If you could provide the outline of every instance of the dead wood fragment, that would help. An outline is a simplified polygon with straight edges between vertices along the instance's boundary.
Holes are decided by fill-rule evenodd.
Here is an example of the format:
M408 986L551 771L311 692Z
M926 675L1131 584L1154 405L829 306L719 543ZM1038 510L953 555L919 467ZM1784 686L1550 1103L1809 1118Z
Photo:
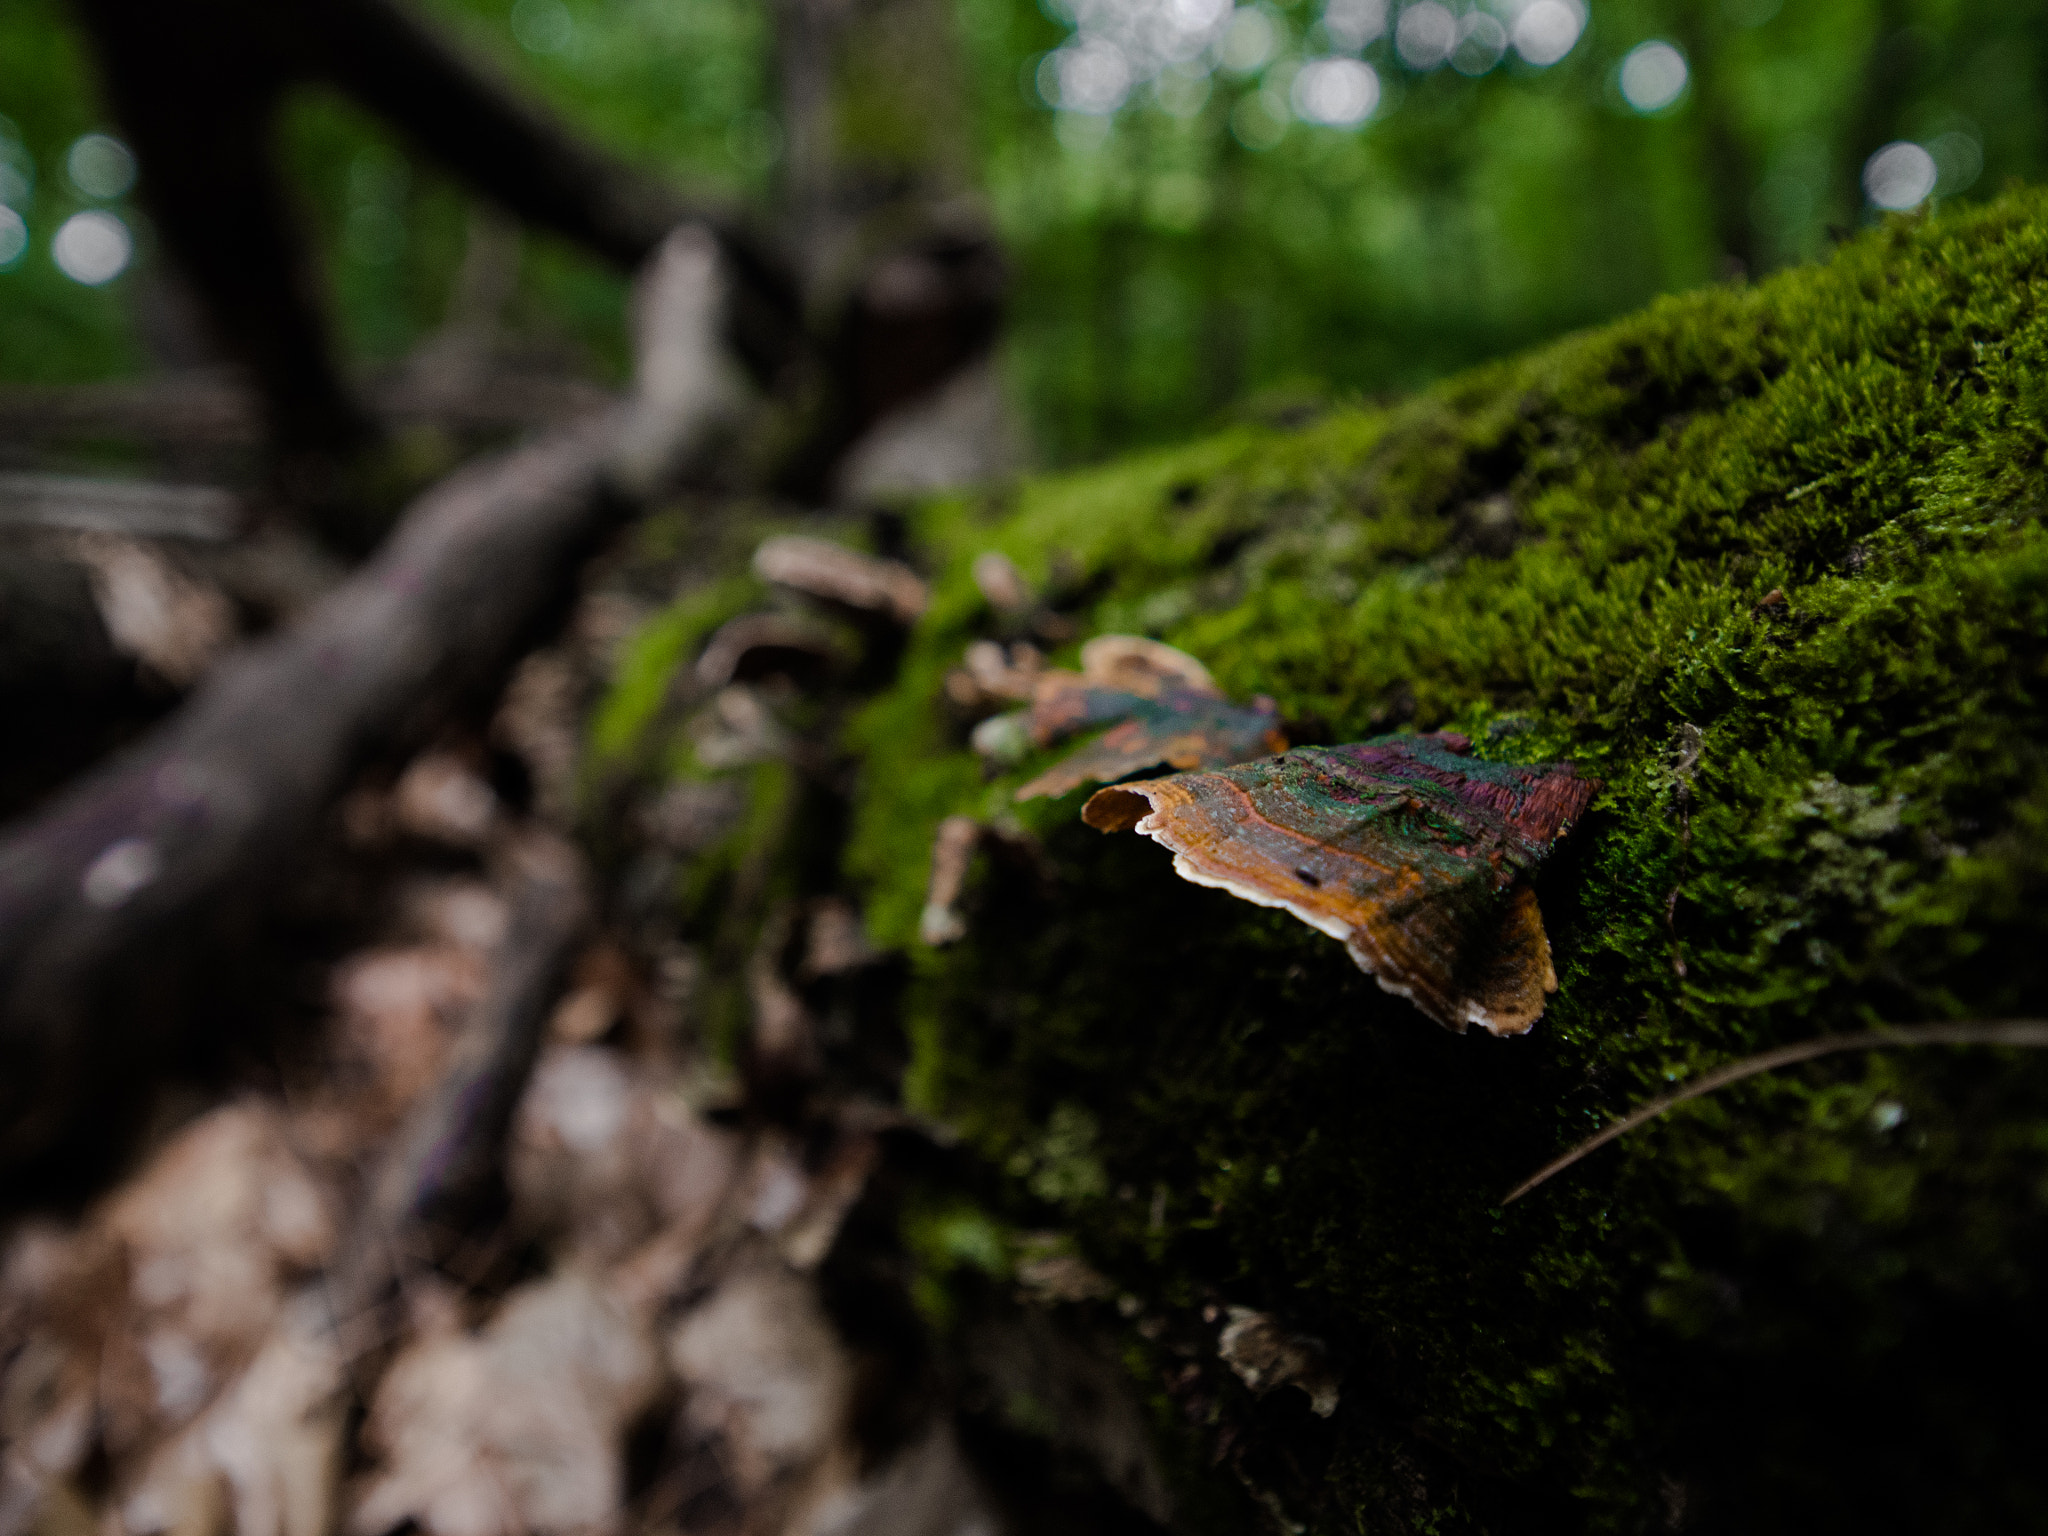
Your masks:
M982 824L970 816L954 815L942 820L935 837L927 899L920 918L920 936L925 944L936 947L954 943L966 935L966 922L958 909L972 861L983 832Z
M789 676L801 686L817 683L846 660L832 632L816 624L778 613L754 613L733 618L715 632L696 662L695 675L700 685L714 689L779 674Z
M1028 580L1010 558L999 551L989 550L976 557L971 568L971 574L976 586L994 609L1001 613L1013 613L1028 610L1036 597Z
M822 539L788 534L762 543L754 558L754 570L764 580L787 587L828 604L887 617L899 625L910 625L924 612L929 596L925 583L905 564L864 555Z
M1232 1305L1218 1343L1218 1354L1249 1387L1261 1396L1281 1385L1295 1385L1309 1396L1312 1412L1327 1419L1339 1404L1339 1384L1320 1342L1288 1332L1274 1316L1249 1308Z

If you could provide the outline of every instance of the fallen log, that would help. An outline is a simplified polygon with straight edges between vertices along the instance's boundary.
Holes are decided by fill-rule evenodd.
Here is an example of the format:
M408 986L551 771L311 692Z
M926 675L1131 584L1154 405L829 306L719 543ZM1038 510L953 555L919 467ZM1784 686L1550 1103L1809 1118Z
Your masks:
M703 440L732 400L719 348L726 279L713 236L685 227L662 247L642 292L638 394L629 405L468 467L418 500L379 554L292 628L221 663L172 719L0 840L0 1202L13 1207L41 1197L59 1171L76 1185L80 1159L102 1163L121 1138L102 1125L83 1140L77 1116L99 1098L94 1079L131 1076L187 1038L208 984L284 882L326 808L365 761L414 741L442 709L490 689L567 604L582 557Z

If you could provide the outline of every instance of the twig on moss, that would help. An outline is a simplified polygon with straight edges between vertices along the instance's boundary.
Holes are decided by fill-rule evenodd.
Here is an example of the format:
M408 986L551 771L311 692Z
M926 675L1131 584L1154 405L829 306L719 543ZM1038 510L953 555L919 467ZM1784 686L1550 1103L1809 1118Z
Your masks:
M1538 1170L1504 1196L1502 1206L1509 1204L1608 1143L1686 1101L1744 1079L1822 1056L1843 1052L1937 1045L1995 1045L2048 1048L2048 1020L2004 1020L1925 1024L1857 1035L1826 1036L1781 1047L1717 1067L1670 1093L1647 1102Z

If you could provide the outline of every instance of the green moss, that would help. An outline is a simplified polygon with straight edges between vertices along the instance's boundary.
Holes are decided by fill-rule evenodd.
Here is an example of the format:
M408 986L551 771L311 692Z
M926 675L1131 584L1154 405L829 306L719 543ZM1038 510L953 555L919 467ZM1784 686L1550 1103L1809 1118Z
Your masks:
M722 623L761 604L764 587L752 576L732 576L686 594L644 623L627 641L613 670L611 685L592 713L589 729L592 767L601 770L617 766L643 745L667 700L676 674Z
M1954 219L1893 222L1811 270L1687 296L1384 410L1341 408L1298 430L1239 427L1200 444L1022 488L1005 507L963 499L926 509L915 531L939 584L898 683L854 727L866 775L851 848L877 938L913 946L932 830L944 814L1008 815L1043 844L1045 883L982 871L966 943L916 954L909 1094L1014 1174L1014 1200L1073 1227L1093 1261L1173 1327L1222 1301L1264 1307L1325 1340L1346 1371L1345 1406L1323 1427L1280 1394L1255 1402L1217 1369L1197 1440L1230 1423L1230 1459L1295 1517L1321 1530L2006 1525L2048 1517L2034 1462L2048 1414L2000 1388L2048 1347L2039 1292L2048 1209L2048 1063L1985 1050L1872 1057L1763 1077L1670 1115L1504 1211L1501 1191L1627 1105L1708 1064L1816 1032L2037 1009L2048 979L2048 529L2048 200L2029 193ZM1293 919L1178 881L1154 844L1081 828L1078 799L1011 807L1015 776L986 781L939 689L968 639L997 629L966 570L988 548L1066 592L1080 632L1143 630L1193 651L1237 697L1263 691L1337 741L1406 726L1469 730L1488 756L1571 757L1605 787L1538 887L1562 988L1532 1036L1510 1041L1443 1034Z

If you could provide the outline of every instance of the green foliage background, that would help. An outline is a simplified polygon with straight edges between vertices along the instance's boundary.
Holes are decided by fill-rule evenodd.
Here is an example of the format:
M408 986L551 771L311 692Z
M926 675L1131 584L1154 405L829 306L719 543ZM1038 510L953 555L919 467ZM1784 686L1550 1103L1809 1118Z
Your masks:
M1027 0L934 0L935 26L881 26L848 55L837 126L845 158L970 189L994 213L1019 275L1005 360L1045 461L1060 464L1183 435L1245 397L1312 390L1397 391L1741 268L1756 274L1815 255L1868 218L1856 177L1865 157L1888 140L1962 130L1982 143L1982 170L1962 196L2040 175L2048 158L2048 5L2026 0L1762 0L1594 0L1587 32L1564 62L1543 71L1508 62L1480 79L1403 70L1382 40L1367 51L1389 86L1385 104L1362 130L1295 127L1263 153L1243 148L1226 126L1232 103L1259 81L1224 79L1196 117L1170 117L1140 91L1106 135L1061 134L1032 86L1032 65L1067 29ZM542 54L523 47L505 0L432 0L429 9L480 56L616 150L688 182L772 206L779 189L777 109L768 7L748 0L521 0L568 16L568 46ZM439 319L463 247L464 195L353 111L317 96L292 109L285 155L318 236L349 352L364 368L396 360ZM134 320L140 274L95 292L65 281L50 264L48 237L80 202L61 171L65 146L104 118L58 0L15 0L0 17L0 106L36 170L29 254L0 277L0 380L108 378L150 366ZM530 241L515 321L535 349L601 375L619 370L620 280L544 240ZM1653 118L1627 111L1612 76L1627 49L1656 36L1677 41L1693 63L1689 95ZM1317 0L1265 0L1287 43L1278 68L1301 54Z

